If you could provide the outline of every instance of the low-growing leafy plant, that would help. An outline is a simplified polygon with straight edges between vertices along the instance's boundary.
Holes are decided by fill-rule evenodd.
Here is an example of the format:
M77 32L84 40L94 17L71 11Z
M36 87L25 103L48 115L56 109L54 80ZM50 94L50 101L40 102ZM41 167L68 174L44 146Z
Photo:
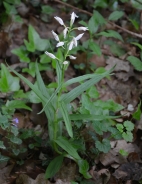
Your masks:
M121 125L117 125L114 119L118 117L113 115L117 112L124 108L124 107L116 103L112 99L105 102L97 99L99 97L99 93L94 85L105 77L109 77L114 68L108 71L102 68L95 71L94 73L81 76L65 81L64 76L69 64L68 59L76 59L76 57L71 54L73 48L77 48L79 40L80 40L84 33L79 34L77 37L72 34L73 30L87 31L89 27L73 27L73 23L78 16L73 11L71 18L69 27L66 26L60 17L54 17L64 28L62 37L60 38L53 30L52 33L54 38L57 42L57 52L53 53L46 51L45 54L52 59L52 61L56 70L57 78L56 84L54 84L53 88L47 88L43 81L39 71L38 65L36 62L36 75L37 85L33 85L30 81L12 69L11 70L18 76L35 92L43 106L43 108L40 113L45 112L48 120L48 132L51 145L54 152L57 156L52 160L48 166L45 174L46 178L52 178L59 170L65 157L72 159L78 164L80 173L87 179L92 178L88 172L89 168L89 163L82 157L87 151L87 144L88 138L92 141L92 146L97 151L107 153L111 149L110 140L112 139L121 139L123 138L128 141L132 141L132 131L134 127L130 121L126 121ZM24 41L27 48L34 51L35 47L32 42ZM68 92L66 87L75 83L80 83L77 87ZM108 35L113 33L109 31L108 33L103 32L99 35ZM75 99L79 101L78 105L73 102ZM88 135L86 139L86 134L83 133L87 130ZM108 137L103 135L108 132ZM30 37L33 38L33 36L30 32ZM92 39L90 44L94 44Z
M31 76L35 77L36 63L31 61L29 57L29 55L31 52L34 56L34 58L37 54L37 56L43 51L49 48L50 44L48 40L46 39L42 39L32 25L30 25L28 31L28 40L30 41L24 40L24 44L26 45L23 45L18 48L12 50L12 53L18 56L21 62L25 62L29 64L28 68L24 68L22 71L22 72L26 72L30 74ZM47 60L44 53L44 55L40 55L38 66L39 70L41 71L46 70L51 68L49 64L50 62L50 60Z

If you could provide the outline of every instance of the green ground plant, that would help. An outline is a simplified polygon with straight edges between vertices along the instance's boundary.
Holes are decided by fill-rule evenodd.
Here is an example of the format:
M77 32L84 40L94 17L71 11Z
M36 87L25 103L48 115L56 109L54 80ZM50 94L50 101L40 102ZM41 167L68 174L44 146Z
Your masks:
M64 24L63 20L59 17L54 17L60 25L64 27L63 33L59 36L53 31L52 32L54 38L57 42L56 49L57 47L57 52L53 53L46 51L45 54L52 59L52 62L56 71L57 80L52 88L47 88L39 72L38 64L36 62L36 85L34 85L27 79L12 69L10 70L13 72L27 84L34 92L38 97L44 108L39 113L45 112L48 122L48 129L49 139L53 150L56 156L50 163L47 168L45 174L46 178L52 178L59 170L65 157L66 157L75 161L79 167L79 172L87 179L91 178L90 174L88 173L89 165L88 161L84 159L83 154L87 154L87 141L82 132L86 129L95 151L100 153L101 152L107 153L111 149L110 140L113 139L124 139L128 141L132 141L132 131L134 127L131 121L127 121L121 125L117 125L114 119L119 117L114 114L125 107L116 103L111 99L107 101L98 100L99 93L94 85L104 78L112 75L113 68L107 72L105 69L97 69L94 73L81 76L65 81L64 76L69 64L69 59L77 59L72 53L73 49L78 47L78 43L84 33L79 34L78 36L74 36L74 30L84 31L88 31L88 27L73 27L73 23L78 16L73 11L71 18L69 27ZM68 92L67 87L75 82L80 84L76 87ZM31 46L28 42L25 42L26 47ZM73 100L78 100L78 106ZM108 132L108 137L103 135ZM93 39L90 43L93 44ZM110 34L110 31L106 33ZM107 34L105 33L99 33L102 34Z

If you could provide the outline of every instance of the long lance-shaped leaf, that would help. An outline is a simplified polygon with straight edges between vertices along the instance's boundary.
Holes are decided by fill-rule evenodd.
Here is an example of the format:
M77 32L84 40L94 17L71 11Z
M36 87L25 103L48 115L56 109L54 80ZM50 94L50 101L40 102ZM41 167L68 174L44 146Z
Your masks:
M63 160L64 156L63 155L59 155L59 156L53 159L49 164L47 168L45 173L45 177L46 179L51 178L59 171L62 165Z
M107 76L110 72L111 71L109 71L105 72L106 73L100 75L99 73L98 76L96 76L80 85L75 88L71 91L69 93L65 94L62 95L60 100L65 102L66 103L70 103L72 101L81 94L88 89L93 85L100 81L101 79Z
M14 73L26 83L36 94L41 100L43 102L47 101L46 100L46 99L42 94L40 90L27 79L23 76L10 67L9 67L12 72Z
M67 81L63 84L63 87L68 87L66 86L70 85L74 83L81 82L88 79L95 77L99 76L97 75L99 74L88 74L81 76L71 79ZM101 75L101 74L100 73L100 75Z
M50 106L48 108L47 105L44 109L46 115L48 119L48 126L49 136L50 140L53 140L54 131L54 127L53 123L54 119L54 108L50 102ZM44 83L39 71L37 63L36 64L36 73L37 83L41 93L42 93L43 96L48 97L45 99L49 99L50 97L50 95L47 90ZM44 100L46 101L42 102L42 105L45 106L45 102L48 100Z
M38 87L43 95L48 99L50 98L50 94L48 93L47 88L46 88L41 76L38 68L38 64L36 62L36 76Z
M81 159L76 150L71 144L68 140L63 137L58 137L56 141L55 139L55 141L62 149L66 151L69 155L78 160Z
M67 109L67 108L64 102L61 102L60 105L60 109L64 120L67 131L70 137L73 137L73 133L71 123Z
M94 120L99 121L107 119L114 119L122 117L120 116L114 116L100 115L86 114L70 114L69 116L70 120Z
M42 110L37 114L40 114L44 111L47 106L54 98L60 90L62 88L62 84L60 84L53 94L51 96L47 102L46 103Z

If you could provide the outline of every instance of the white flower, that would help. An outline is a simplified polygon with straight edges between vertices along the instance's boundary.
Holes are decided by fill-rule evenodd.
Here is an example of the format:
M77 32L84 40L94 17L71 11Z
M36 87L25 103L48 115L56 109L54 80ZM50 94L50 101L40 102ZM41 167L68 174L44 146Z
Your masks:
M84 33L83 33L81 34L80 34L76 37L74 38L77 40L81 39Z
M66 37L67 31L68 31L67 27L63 30L64 40Z
M72 40L69 45L69 46L68 50L72 50L74 42Z
M55 40L58 41L59 41L59 38L57 34L52 30L53 31L51 31L53 35Z
M71 17L70 26L72 26L75 20L75 18L79 18L78 17L74 12L71 14Z
M68 61L64 61L63 64L66 65L68 64Z
M75 47L77 47L77 42L76 38L73 38L73 42Z
M70 54L69 58L75 60L77 58L75 57L71 55Z
M56 59L56 58L53 54L46 51L45 54L54 59Z
M65 45L64 44L64 42L60 42L55 46L58 47Z
M55 16L57 17L53 17L60 23L58 24L64 25L64 24L63 20L59 17Z
M83 31L90 30L86 27L79 27L76 29Z

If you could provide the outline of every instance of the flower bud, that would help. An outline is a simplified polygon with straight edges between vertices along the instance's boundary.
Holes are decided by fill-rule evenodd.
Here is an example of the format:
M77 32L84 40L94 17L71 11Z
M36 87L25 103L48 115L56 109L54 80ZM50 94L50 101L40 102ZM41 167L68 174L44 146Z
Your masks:
M56 59L56 58L53 54L46 51L45 54L52 58L52 59Z
M73 60L74 60L76 59L77 58L71 55L68 57Z
M84 34L83 32L82 34L80 34L76 37L74 38L77 40L81 39Z
M64 61L63 64L66 65L68 64L68 61Z
M77 47L77 42L76 38L73 38L73 42L75 47Z
M59 41L59 38L57 34L52 30L53 31L51 31L53 35L55 40L58 41Z
M69 49L69 51L72 50L74 42L72 40L69 45L68 51Z
M55 46L58 47L65 45L64 44L64 42L60 42Z
M68 29L66 27L63 31L64 39L66 38L67 33Z
M78 27L77 29L81 31L85 31L90 30L86 27Z
M74 12L71 14L71 17L70 26L72 26L75 20L75 18L79 18L78 17Z
M57 17L53 17L60 23L58 24L64 25L64 24L63 20L59 17L55 16Z

